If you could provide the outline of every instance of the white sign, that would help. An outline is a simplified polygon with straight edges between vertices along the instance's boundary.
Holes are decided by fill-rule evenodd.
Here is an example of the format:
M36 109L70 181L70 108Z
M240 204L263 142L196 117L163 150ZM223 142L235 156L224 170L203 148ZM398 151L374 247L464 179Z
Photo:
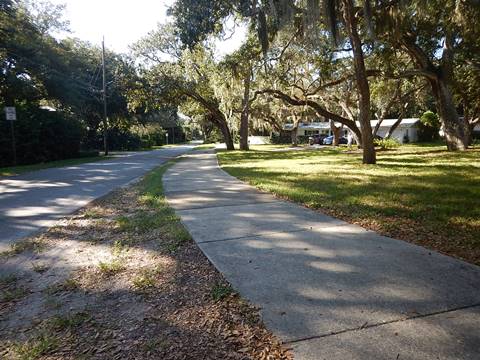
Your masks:
M5 107L5 110L6 120L13 121L15 121L17 119L16 116L16 111L15 107Z

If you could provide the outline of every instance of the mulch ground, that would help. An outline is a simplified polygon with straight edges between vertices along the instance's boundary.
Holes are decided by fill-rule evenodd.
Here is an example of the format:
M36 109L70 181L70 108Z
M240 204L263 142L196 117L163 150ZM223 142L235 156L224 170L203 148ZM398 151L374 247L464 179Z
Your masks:
M64 220L48 231L24 242L13 251L0 257L0 291L0 358L7 359L292 359L292 355L264 326L256 309L238 295L207 259L191 239L179 241L178 234L184 231L178 221L145 227L125 226L125 220L141 215L144 220L150 209L139 200L139 189L135 186L115 192Z

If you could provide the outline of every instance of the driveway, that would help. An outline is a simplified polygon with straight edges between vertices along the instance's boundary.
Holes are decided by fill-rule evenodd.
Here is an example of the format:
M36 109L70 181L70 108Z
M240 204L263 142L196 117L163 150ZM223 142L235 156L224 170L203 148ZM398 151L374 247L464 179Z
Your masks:
M173 166L166 173L163 180L167 198L201 249L239 293L259 307L265 324L278 336L293 349L296 360L480 360L480 267L472 265L409 243L390 238L258 191L219 169L215 154L194 152Z
M51 226L61 218L84 206L89 202L108 193L118 187L122 186L143 175L150 170L167 161L192 149L195 145L180 145L180 146L150 151L129 153L116 155L112 159L78 165L59 168L52 168L0 179L0 251L8 250L10 244L43 228Z

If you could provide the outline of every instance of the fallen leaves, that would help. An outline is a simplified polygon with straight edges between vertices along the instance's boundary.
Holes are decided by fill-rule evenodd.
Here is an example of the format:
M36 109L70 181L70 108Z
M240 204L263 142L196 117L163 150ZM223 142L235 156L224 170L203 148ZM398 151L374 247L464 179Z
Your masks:
M120 229L115 219L120 217L131 218L149 211L147 202L139 201L139 187L133 187L115 192L66 220L44 235L48 240L48 249L44 256L49 256L49 251L67 253L59 245L63 240L71 241L67 256L61 263L51 262L48 269L30 266L31 272L21 279L6 278L0 283L6 291L35 281L49 281L49 285L20 302L8 298L9 328L0 327L0 337L8 341L0 345L0 355L6 358L18 356L18 348L24 353L34 352L39 359L64 359L77 358L100 359L221 359L241 360L245 359L280 360L292 359L292 354L263 326L257 309L240 297L206 258L194 242L182 234L171 234L168 227L156 228L152 224L163 224L162 220L147 221L140 232L137 226ZM41 312L36 313L28 302L36 298ZM39 338L39 329L49 334L50 338ZM30 316L30 324L25 327L25 319ZM171 212L165 211L166 216L171 216Z

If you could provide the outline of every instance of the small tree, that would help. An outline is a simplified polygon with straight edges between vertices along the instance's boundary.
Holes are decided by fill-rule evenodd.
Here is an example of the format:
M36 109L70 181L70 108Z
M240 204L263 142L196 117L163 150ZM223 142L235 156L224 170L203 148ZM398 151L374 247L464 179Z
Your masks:
M439 139L439 132L441 124L440 121L439 116L435 113L429 110L429 111L424 112L420 119L419 133L418 135L420 141L431 141Z

